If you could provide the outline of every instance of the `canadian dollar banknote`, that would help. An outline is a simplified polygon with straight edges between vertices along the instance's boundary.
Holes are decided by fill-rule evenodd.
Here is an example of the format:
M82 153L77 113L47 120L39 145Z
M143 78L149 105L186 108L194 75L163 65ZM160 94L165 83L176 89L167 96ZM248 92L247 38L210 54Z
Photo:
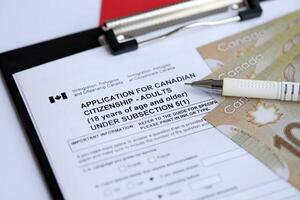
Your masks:
M242 64L244 61L248 61L245 58L245 54L251 54L255 50L261 46L268 42L272 42L275 37L281 37L282 31L284 35L293 28L300 25L300 11L298 11L293 13L289 14L248 30L242 32L211 43L197 48L198 51L205 60L208 65L212 71L214 71L224 67L226 65L232 66L237 66L236 60L237 61ZM250 65L254 63L255 61L261 57L256 58L254 56L252 60L248 60Z
M299 103L252 99L242 98L224 98L219 106L206 116L205 119L215 126L222 132L282 177L283 177L300 190L300 107ZM233 39L244 37L239 34L207 45L198 49L202 56L207 60L214 73L205 78L221 78L225 77L242 78L248 78L266 80L291 81L300 82L300 21L300 12L296 12L276 20L284 27L278 30L275 20L264 25L274 24L273 29L268 26L268 29L277 30L266 38L263 39L264 43L258 43L259 39L250 42L246 42L232 49L232 54L228 52L220 54L208 53L204 54L205 49L209 49L209 45L216 49L219 44L229 44ZM262 31L264 24L258 27ZM249 49L249 45L254 45L254 47ZM217 63L218 67L211 67ZM254 27L251 31L256 32Z

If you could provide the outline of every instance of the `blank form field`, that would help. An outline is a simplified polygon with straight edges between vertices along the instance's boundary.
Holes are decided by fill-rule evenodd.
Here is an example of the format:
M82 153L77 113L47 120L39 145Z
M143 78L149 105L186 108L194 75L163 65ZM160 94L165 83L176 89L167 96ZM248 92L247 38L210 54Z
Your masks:
M278 191L271 191L271 192L261 196L262 197L259 197L255 200L281 200L286 199L284 200L289 200L293 198L298 199L300 199L300 195L297 189L290 187L286 186L288 187L281 189L276 190Z
M236 149L221 153L216 155L210 156L201 160L203 164L203 166L208 166L216 164L239 157L247 154L244 150L239 148L240 149Z
M235 194L224 197L223 200L236 200L245 199L249 200L256 199L273 200L274 199L284 199L292 195L297 195L297 193L296 188L294 191L291 187L290 188L288 183L283 180L273 180L275 181L268 182L264 184L248 189L239 192ZM282 198L271 198L275 196L280 197L284 197ZM284 190L288 190L284 192L283 193ZM272 197L273 194L277 194L273 196ZM285 187L282 186L285 185Z
M189 184L190 188L193 190L199 190L209 186L212 186L213 185L221 182L221 177L219 175L216 175L212 176L200 179L193 182Z

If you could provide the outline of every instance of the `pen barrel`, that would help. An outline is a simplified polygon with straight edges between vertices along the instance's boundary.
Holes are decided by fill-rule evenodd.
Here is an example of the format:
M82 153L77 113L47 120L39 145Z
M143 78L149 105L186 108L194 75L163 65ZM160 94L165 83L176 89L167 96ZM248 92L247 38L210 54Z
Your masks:
M238 79L224 78L222 95L225 96L243 97L254 98L271 99L275 99L287 101L300 101L300 83L290 82L282 82L270 81L254 80Z
M300 83L294 82L281 82L281 95L280 99L286 101L300 101Z

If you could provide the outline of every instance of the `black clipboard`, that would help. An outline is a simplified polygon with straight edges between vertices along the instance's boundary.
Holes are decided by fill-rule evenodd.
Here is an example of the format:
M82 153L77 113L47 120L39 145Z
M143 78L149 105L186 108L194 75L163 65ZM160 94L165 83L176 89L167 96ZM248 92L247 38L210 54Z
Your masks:
M19 115L20 121L25 129L26 135L30 143L43 175L44 179L47 184L50 193L53 199L64 199L62 192L59 186L44 150L30 117L20 93L13 78L13 74L42 64L94 48L99 47L100 45L97 38L104 33L100 27L73 34L36 44L10 51L6 52L0 54L0 68L10 94L15 105L16 110Z

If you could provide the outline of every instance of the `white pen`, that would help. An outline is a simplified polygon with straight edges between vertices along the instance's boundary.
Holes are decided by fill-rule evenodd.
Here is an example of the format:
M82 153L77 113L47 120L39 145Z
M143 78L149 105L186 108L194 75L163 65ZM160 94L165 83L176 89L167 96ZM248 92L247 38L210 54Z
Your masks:
M271 81L255 80L241 79L225 78L222 80L214 80L212 79L196 81L191 83L185 83L188 85L199 87L206 91L220 94L223 96L241 97L254 98L269 99L273 99L285 101L300 101L300 82L289 82Z

